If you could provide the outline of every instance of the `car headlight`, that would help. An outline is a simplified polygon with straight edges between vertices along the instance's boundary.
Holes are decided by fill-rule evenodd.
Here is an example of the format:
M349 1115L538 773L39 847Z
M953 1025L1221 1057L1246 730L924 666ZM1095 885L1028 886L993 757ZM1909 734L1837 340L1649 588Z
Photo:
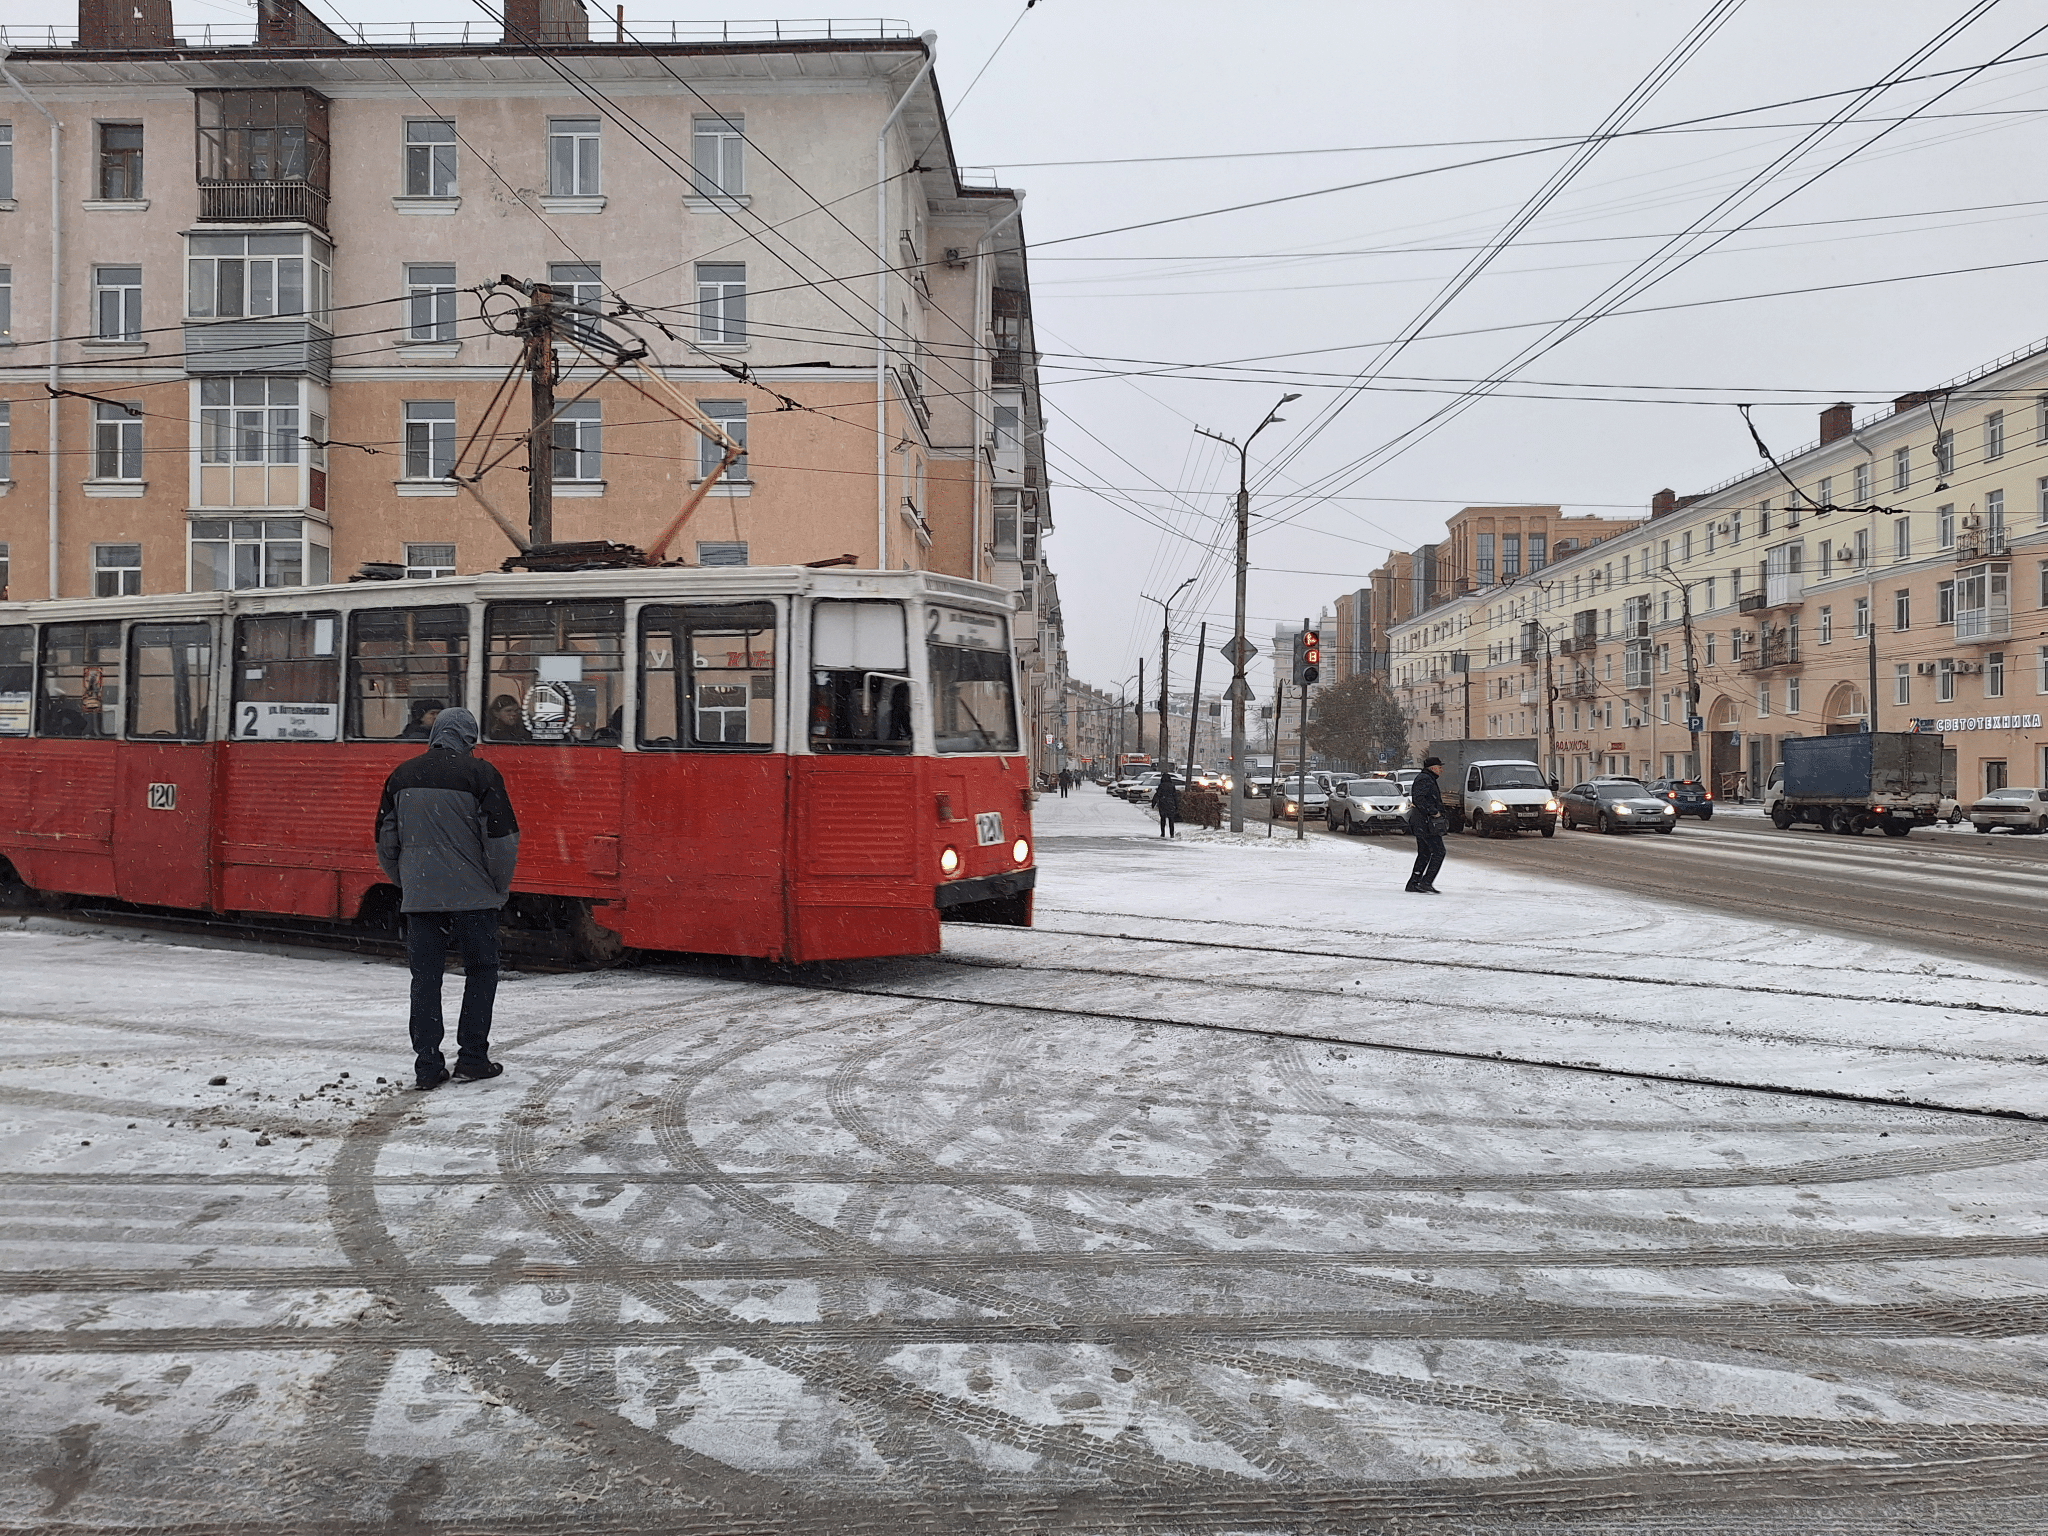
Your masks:
M1508 809L1504 802L1495 800L1488 802L1486 808L1489 812L1496 813L1504 812Z
M1628 816L1633 814L1632 809L1626 805L1617 805L1615 808L1615 814L1623 816Z
M1012 852L1014 861L1021 866L1030 859L1031 849L1028 839L1020 837L1013 843Z
M1557 813L1560 808L1559 803L1555 798L1547 800L1544 804L1543 809L1546 813Z
M960 857L956 849L950 845L943 849L939 859L939 863L943 875L950 876L956 873L960 866Z
M1675 806L1667 805L1662 808L1664 814L1671 815L1676 815Z
M1298 808L1296 804L1290 801L1285 804L1284 811L1290 814L1296 812Z

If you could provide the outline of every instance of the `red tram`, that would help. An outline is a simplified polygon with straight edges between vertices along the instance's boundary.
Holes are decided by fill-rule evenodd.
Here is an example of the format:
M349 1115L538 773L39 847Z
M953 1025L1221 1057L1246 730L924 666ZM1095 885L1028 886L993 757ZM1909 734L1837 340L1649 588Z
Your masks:
M479 751L503 771L524 831L509 918L573 932L586 956L623 946L802 961L936 952L941 915L1028 925L1035 874L1007 592L936 574L769 568L608 570L0 605L0 870L37 892L211 912L347 920L392 911L396 898L374 859L373 820L382 782L395 763L424 748L425 719L436 707L466 705L483 725Z

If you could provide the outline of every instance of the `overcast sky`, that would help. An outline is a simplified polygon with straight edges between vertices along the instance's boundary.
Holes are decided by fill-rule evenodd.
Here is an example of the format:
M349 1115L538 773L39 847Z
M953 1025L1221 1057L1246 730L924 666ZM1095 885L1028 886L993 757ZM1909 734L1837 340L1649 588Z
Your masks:
M1781 452L1815 440L1818 408L1840 397L1867 408L2027 345L2048 329L2038 266L1877 283L1921 273L2045 261L2039 188L2048 97L2048 12L2017 0L1691 0L1687 3L1261 3L1042 0L1020 18L1023 0L927 0L900 19L935 31L956 153L1026 190L1056 532L1047 549L1063 590L1072 672L1112 690L1158 647L1158 596L1197 576L1176 614L1178 676L1186 678L1197 620L1220 642L1231 618L1226 535L1237 457L1194 433L1197 423L1241 438L1287 390L1304 394L1256 444L1251 629L1263 650L1275 624L1318 612L1396 549L1439 538L1444 516L1469 502L1559 502L1570 512L1628 513L1666 484L1685 494L1749 469L1756 459L1732 401L1754 401L1764 435ZM1755 222L1620 304L1652 313L1607 316L1565 340L1540 324L1572 316L1701 219L1715 230ZM1917 72L1960 69L2012 52L2017 62L1895 86L1755 188L1742 189L1845 106L1951 31ZM1444 298L1447 284L1553 177L1571 172L1561 191L1397 356L1380 351ZM320 0L348 20L463 19L461 0ZM1545 345L1502 389L1380 456L1474 381ZM243 0L175 0L182 26L250 18ZM1620 111L1639 133L1575 158L1571 142ZM628 0L628 21L704 18L667 0ZM46 21L60 0L0 0L0 19ZM793 8L720 0L719 17L771 17ZM1186 215L1305 192L1292 201L1204 218ZM1852 282L1872 285L1781 297L1746 296ZM1376 387L1352 396L1344 383L1370 366Z

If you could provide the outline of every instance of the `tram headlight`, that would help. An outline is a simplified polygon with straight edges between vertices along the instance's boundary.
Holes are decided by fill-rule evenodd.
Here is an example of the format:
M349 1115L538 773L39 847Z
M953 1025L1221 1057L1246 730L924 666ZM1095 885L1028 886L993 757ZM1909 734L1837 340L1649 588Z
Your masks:
M1031 849L1028 839L1020 837L1013 843L1012 852L1014 861L1020 865L1025 864L1030 859Z
M949 877L957 873L960 866L960 857L956 849L950 845L943 849L939 859L942 874Z

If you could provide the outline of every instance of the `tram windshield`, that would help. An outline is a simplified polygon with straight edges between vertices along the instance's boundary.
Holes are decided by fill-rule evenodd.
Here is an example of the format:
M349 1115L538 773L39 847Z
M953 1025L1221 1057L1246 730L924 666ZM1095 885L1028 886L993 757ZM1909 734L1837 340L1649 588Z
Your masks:
M763 603L647 607L641 612L642 686L639 709L639 745L649 750L768 750L775 742L775 608Z
M936 750L940 753L1015 752L1019 747L1006 620L999 615L977 610L934 606L927 611L926 624Z
M903 605L894 601L819 599L813 607L809 744L812 752L839 754L908 754L912 749L912 701Z
M618 600L492 604L488 610L485 741L607 747L619 745L623 712L624 604Z
M32 626L0 626L0 737L29 735L32 723L35 631Z
M363 610L353 615L349 640L348 731L352 739L427 741L439 710L466 704L469 609L461 605L416 608Z

